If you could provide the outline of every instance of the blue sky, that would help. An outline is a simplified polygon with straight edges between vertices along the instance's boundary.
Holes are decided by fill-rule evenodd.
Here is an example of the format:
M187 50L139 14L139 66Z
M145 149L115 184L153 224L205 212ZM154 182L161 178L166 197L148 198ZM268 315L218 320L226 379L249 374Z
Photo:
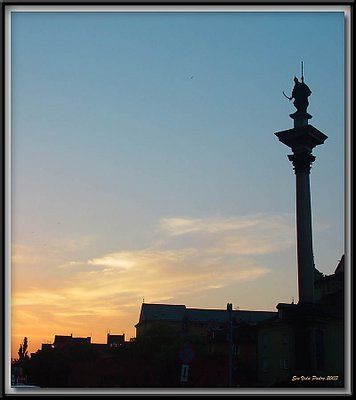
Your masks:
M312 90L308 112L314 116L309 122L328 136L326 143L313 151L316 158L311 174L315 264L325 274L332 274L344 250L344 14L340 12L140 12L119 13L14 12L11 19L12 250L13 334L16 348L24 335L31 336L29 325L43 325L43 330L31 332L34 340L52 339L55 334L94 335L94 341L104 341L107 329L133 336L141 301L178 303L193 307L224 308L228 301L241 308L274 310L277 303L297 300L297 284L294 215L295 209L295 176L287 155L291 151L279 141L273 132L293 128L293 121L288 115L296 110L281 92L291 93L294 75L300 77L300 63L304 62L305 81Z

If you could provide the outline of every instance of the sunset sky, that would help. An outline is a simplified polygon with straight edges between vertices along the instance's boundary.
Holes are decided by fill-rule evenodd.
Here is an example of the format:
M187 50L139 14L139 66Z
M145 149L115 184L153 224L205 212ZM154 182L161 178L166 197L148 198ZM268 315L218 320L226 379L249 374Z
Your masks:
M228 302L241 309L275 310L278 302L298 302L295 233L295 174L287 156L291 150L277 140L275 132L292 128L294 123L289 116L296 108L281 93L291 94L294 75L300 77L300 65L304 62L305 81L312 90L308 112L314 116L310 123L329 137L324 144L313 151L316 159L311 172L314 256L317 269L325 274L332 274L344 251L344 82L344 14L340 12L222 12L217 12L12 12L11 19L11 324L12 357L17 357L17 351L24 336L28 336L31 353L58 335L91 336L94 343L105 343L107 332L134 337L142 302L178 304L202 308L225 308Z

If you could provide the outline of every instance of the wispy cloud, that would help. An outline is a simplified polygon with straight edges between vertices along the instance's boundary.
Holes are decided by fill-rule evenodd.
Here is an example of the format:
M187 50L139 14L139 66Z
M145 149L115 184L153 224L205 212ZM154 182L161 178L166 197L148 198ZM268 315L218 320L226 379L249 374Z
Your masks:
M220 217L195 218L183 217L164 218L160 220L160 227L163 231L167 231L171 235L178 235L193 232L204 231L213 233L230 230L242 230L253 227L261 226L281 226L293 219L293 214L267 214L259 213L257 214L240 216Z
M167 250L151 249L143 249L145 250L131 251L126 251L113 253L100 257L91 259L87 262L91 265L97 265L128 270L128 269L139 268L143 266L154 268L157 264L178 262L194 252L190 249L184 249L179 252Z
M154 297L180 295L229 285L233 282L255 280L263 276L269 272L269 268L259 262L254 256L278 252L294 244L293 215L267 215L259 214L241 217L196 219L184 217L163 219L159 222L154 246L136 250L115 252L89 259L86 263L91 267L95 266L99 268L97 274L92 269L92 275L96 275L98 288L103 287L110 291L112 284L109 278L118 277L121 286L130 292L148 293ZM203 283L198 286L196 282Z
M13 299L13 305L47 304L47 308L62 301L69 309L75 302L78 313L90 303L93 310L109 298L119 297L122 292L128 298L140 297L145 294L153 298L165 298L215 288L220 288L235 282L256 280L268 273L270 269L259 262L254 256L276 252L293 245L293 227L290 215L275 216L259 215L244 217L194 219L188 218L166 218L159 222L158 239L159 246L142 248L138 250L124 250L101 255L85 260L65 260L67 253L60 253L56 250L42 253L28 247L17 246L13 259L13 267L16 271L16 277L19 281L22 269L28 266L41 265L43 269L33 270L33 280L27 275L26 285L14 285L15 289ZM186 236L189 240L181 241L181 236Z
M243 256L265 254L276 252L292 246L295 240L294 233L294 216L289 214L279 215L258 214L249 216L237 217L196 219L180 217L181 218L166 218L161 220L159 227L162 233L171 238L178 237L187 237L194 243L199 243L211 252L226 254L234 254Z
M175 217L173 218L165 218L160 221L160 226L161 230L166 232L169 236L185 235L185 234L201 232L216 233L223 231L239 230L253 226L255 226L258 222L255 217L250 218L246 217L242 218L208 218L204 219L200 218Z
M269 267L263 264L258 257L262 254L272 254L294 244L294 230L293 217L289 215L259 215L241 217L220 218L166 218L160 221L154 236L146 239L152 245L133 250L123 249L98 255L86 259L82 257L82 245L76 254L70 246L61 250L57 246L43 250L29 246L13 246L12 268L15 272L12 296L12 305L14 337L18 337L19 328L35 331L43 324L49 331L62 326L85 332L88 324L100 326L104 324L120 325L133 327L137 321L139 306L143 296L151 302L173 302L175 297L185 298L237 284L255 281L262 278L271 272ZM22 280L22 272L27 269L26 280ZM89 242L79 240L85 247ZM95 253L91 247L90 254ZM26 321L31 321L29 326Z

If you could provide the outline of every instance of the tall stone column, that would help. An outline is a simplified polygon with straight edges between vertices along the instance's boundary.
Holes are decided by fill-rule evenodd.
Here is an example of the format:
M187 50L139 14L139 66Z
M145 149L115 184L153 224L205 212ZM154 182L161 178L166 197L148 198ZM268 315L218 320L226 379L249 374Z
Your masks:
M292 162L296 178L296 224L298 279L299 303L295 305L280 303L277 307L282 319L291 324L294 335L294 347L290 356L294 361L293 369L294 373L313 375L317 373L318 364L317 349L317 338L316 331L322 318L319 305L314 300L314 267L313 245L310 177L311 167L316 158L312 153L313 148L324 143L327 136L308 123L312 116L307 113L308 101L311 91L305 83L303 77L300 83L295 76L294 80L295 84L291 97L285 96L290 100L295 99L294 105L298 110L289 116L294 120L294 128L275 133L279 140L292 150L292 154L288 155L288 159Z
M296 177L296 225L297 247L298 279L299 303L314 303L314 267L312 225L311 196L310 191L310 172L312 163L315 161L315 156L311 153L313 148L324 143L328 137L307 122L312 116L305 111L308 104L306 97L311 93L309 88L306 96L303 90L304 81L301 83L295 78L296 85L293 91L293 97L298 97L294 103L299 108L296 113L289 115L294 121L294 128L276 133L275 134L281 142L290 147L293 152L293 154L287 156L293 165ZM303 93L298 95L298 89L301 92Z

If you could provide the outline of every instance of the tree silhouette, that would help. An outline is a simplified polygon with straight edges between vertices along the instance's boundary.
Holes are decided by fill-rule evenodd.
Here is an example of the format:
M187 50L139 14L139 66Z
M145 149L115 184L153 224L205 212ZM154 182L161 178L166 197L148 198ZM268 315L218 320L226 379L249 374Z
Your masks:
M29 358L28 353L28 341L27 337L24 337L23 343L21 344L20 345L18 352L19 357L19 361L23 361L28 359Z
M27 377L28 367L30 362L30 358L28 354L28 341L27 337L24 337L23 342L20 344L18 352L19 358L12 361L11 367L12 371L12 383L16 384L17 382L18 384L18 379L21 378L27 381Z

